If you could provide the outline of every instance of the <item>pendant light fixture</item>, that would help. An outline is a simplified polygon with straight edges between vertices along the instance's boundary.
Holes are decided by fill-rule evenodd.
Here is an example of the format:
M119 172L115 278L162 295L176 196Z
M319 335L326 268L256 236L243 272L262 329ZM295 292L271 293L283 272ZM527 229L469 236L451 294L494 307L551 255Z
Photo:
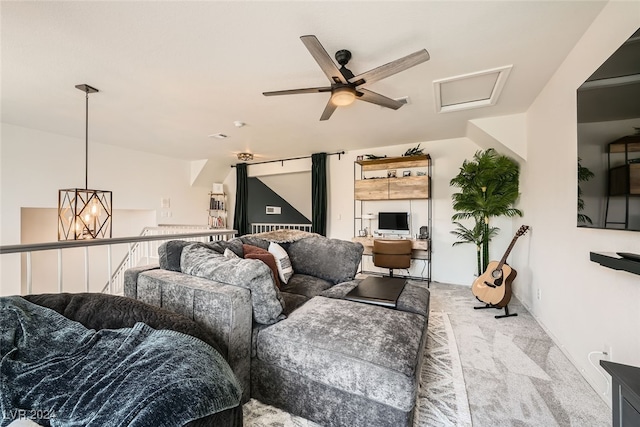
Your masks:
M86 84L81 84L74 87L85 92L86 105L85 124L85 188L64 189L59 190L58 201L58 240L79 240L112 237L112 191L92 190L88 188L88 94L99 92L99 90Z
M237 156L238 160L243 161L250 161L254 159L254 155L252 153L248 152L239 152L241 153L237 153Z

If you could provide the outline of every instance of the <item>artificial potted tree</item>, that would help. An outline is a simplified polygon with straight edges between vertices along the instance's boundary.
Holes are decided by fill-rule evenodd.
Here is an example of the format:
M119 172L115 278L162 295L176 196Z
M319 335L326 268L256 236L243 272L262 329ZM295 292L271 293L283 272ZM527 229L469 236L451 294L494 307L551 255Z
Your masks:
M490 241L497 233L499 229L496 227L489 227L488 232L485 232L484 221L475 221L473 228L468 228L459 222L454 222L458 229L450 232L458 237L458 241L454 242L453 246L466 243L470 243L475 244L477 256L477 273L478 277L483 271L482 266L482 258L481 253L484 240Z
M519 195L519 166L517 162L507 156L499 154L493 149L476 151L472 160L465 160L461 166L459 174L450 181L450 185L459 188L460 192L452 194L453 207L456 212L451 219L459 228L453 232L460 240L453 244L466 243L473 243L477 245L478 276L485 271L490 261L489 254L489 241L498 234L499 229L490 225L490 219L494 217L505 216L509 217L522 216L522 211L514 207ZM458 221L469 219L474 221L473 228L467 228Z
M581 182L585 182L589 180L595 176L593 172L589 169L581 164L581 158L578 158L578 171L577 175L578 181L578 186L577 190L578 194L577 205L577 221L579 226L583 226L587 224L591 225L593 224L591 219L588 215L581 213L584 209L585 205L583 197L583 192L580 185Z

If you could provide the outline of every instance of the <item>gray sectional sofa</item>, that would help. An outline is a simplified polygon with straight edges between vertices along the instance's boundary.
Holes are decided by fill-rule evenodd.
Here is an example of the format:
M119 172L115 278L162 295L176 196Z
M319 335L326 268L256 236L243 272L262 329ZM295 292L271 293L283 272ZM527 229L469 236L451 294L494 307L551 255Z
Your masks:
M160 250L160 265L128 269L125 276L125 295L190 317L204 327L215 339L243 388L243 402L252 397L326 426L412 426L428 322L429 292L425 287L408 283L400 297L396 309L349 301L343 297L360 282L354 279L364 249L361 244L305 233L296 233L290 242L283 242L279 233L262 233L209 244L194 244L176 241L165 243ZM260 260L243 258L243 243L268 249L271 241L278 241L289 257L294 274L279 289L273 285L274 271ZM241 257L230 256L229 251Z

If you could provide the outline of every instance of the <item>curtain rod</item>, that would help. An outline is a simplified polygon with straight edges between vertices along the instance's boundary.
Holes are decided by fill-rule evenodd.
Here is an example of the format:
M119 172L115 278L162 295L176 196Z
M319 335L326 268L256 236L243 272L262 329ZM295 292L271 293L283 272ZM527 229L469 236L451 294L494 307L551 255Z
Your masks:
M302 159L311 158L311 156L302 156L300 157L296 157L277 160L265 161L250 163L247 164L248 166L253 165L270 163L274 163L281 162L282 166L285 161L297 160ZM328 153L327 154L328 156L333 155L337 155L339 156L339 160L341 159L341 155L345 154L345 151L338 151L340 152ZM236 167L236 165L231 165L231 169L232 168Z

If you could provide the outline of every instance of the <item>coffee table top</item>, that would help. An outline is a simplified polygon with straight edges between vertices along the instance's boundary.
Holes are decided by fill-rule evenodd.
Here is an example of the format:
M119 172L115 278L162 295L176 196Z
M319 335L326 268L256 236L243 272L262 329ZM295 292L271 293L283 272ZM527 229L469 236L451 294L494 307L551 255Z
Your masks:
M347 300L366 303L396 308L398 298L402 292L406 283L406 279L402 278L386 277L369 276L361 282L345 296Z

